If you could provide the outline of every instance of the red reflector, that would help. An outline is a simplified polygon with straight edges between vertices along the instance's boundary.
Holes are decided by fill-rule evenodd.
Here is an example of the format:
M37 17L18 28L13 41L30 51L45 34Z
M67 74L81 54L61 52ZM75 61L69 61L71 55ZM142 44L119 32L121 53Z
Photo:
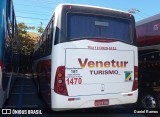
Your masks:
M134 80L132 90L133 91L138 89L138 66L135 66L134 69Z
M3 62L1 60L0 62L0 66L2 67L3 66Z
M64 86L59 86L58 89L58 90L61 94L64 90Z
M76 99L74 98L68 98L68 101L74 101Z
M128 96L132 96L134 94L128 94Z
M71 5L67 5L67 7L66 5L67 9L71 9Z
M133 15L129 13L128 12L128 16L131 17Z
M2 71L3 66L3 62L0 60L0 65Z
M68 98L68 101L71 101L80 100L80 98Z

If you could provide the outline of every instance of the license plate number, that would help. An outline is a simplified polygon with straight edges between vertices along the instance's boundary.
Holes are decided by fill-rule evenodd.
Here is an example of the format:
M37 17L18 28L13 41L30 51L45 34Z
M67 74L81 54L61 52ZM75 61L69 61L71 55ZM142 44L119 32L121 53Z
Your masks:
M96 106L109 105L109 100L107 99L104 99L100 100L95 100L94 106L95 105Z

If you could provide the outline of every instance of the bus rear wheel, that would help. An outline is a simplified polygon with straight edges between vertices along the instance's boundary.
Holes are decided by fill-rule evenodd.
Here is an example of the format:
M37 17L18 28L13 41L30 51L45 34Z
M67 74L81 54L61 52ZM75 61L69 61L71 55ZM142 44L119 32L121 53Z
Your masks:
M39 81L37 84L37 91L38 97L41 97L40 90Z
M145 93L142 97L140 101L142 107L145 108L159 108L160 106L160 102L159 93Z

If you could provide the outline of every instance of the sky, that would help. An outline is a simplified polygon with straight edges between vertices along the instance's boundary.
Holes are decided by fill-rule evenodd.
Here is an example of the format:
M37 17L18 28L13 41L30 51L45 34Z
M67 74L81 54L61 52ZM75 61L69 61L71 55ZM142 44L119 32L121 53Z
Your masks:
M159 9L160 1L160 0L118 0L13 0L14 7L17 20L17 23L22 22L29 26L36 26L34 27L41 26L41 24L43 28L45 28L52 15L54 10L58 4L64 3L79 4L96 6L110 8L125 11L127 11L133 8L138 10L139 12L134 13L135 20L136 22L149 17L157 14L160 13L160 7Z

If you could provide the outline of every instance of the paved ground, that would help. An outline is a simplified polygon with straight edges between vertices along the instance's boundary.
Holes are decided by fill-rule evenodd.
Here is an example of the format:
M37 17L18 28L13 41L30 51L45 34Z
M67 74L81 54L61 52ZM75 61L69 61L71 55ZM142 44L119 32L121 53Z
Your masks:
M17 79L14 86L13 87L12 91L11 92L10 97L6 104L5 103L5 107L10 108L8 107L15 108L26 108L24 107L31 108L36 108L45 106L41 99L37 96L36 88L32 79L30 76L27 76L23 77L17 77Z
M21 77L17 77L17 79L13 88L11 92L9 100L8 100L4 106L4 108L25 109L41 109L43 113L42 115L4 115L0 115L3 117L41 117L62 117L66 116L71 117L89 117L110 117L145 117L144 115L140 114L112 114L107 114L107 110L109 112L107 108L102 108L86 109L63 112L55 112L51 111L48 109L47 108L42 100L43 99L38 98L37 92L32 77L31 77L28 75L22 75ZM125 108L123 108L127 111L129 109ZM41 108L45 108L45 110L44 110ZM113 111L116 113L116 111L116 110ZM121 111L122 110L117 110L117 111ZM114 107L112 108L116 108L118 107ZM157 116L152 116L155 117ZM97 113L99 114L96 114Z

